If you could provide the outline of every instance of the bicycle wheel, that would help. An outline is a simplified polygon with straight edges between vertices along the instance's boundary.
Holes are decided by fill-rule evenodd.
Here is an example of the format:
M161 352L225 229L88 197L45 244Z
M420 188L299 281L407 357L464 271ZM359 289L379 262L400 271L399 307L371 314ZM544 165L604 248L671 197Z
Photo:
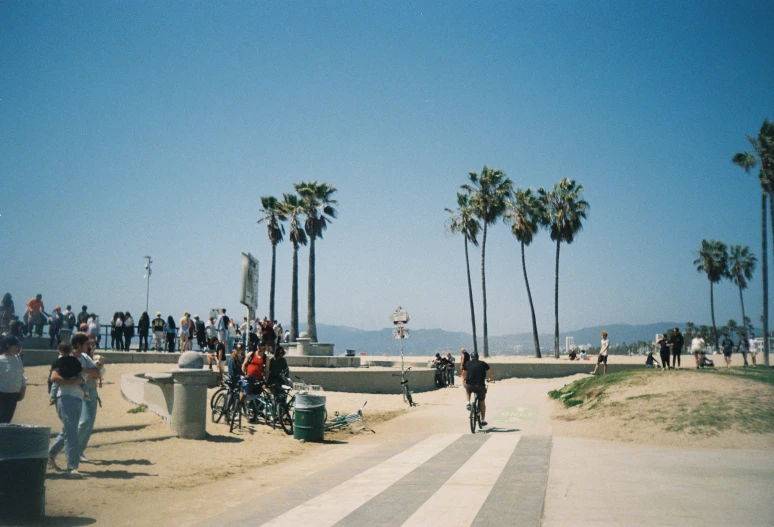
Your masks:
M469 414L470 425L471 433L476 434L476 427L478 420L478 415L479 410L478 405L478 399L474 394L474 398L471 404Z
M243 406L242 402L240 401L238 397L232 397L229 414L230 420L230 432L233 432L234 428L237 427L241 429L242 414Z
M224 391L218 391L212 399L211 405L212 409L211 414L211 419L213 423L218 423L222 418L227 408L228 398L228 392Z
M286 406L280 405L278 409L278 420L282 428L287 435L292 435L294 431L294 425L293 420Z
M214 410L216 401L221 394L226 394L228 390L227 389L226 387L221 387L215 392L211 398L210 405L212 410Z

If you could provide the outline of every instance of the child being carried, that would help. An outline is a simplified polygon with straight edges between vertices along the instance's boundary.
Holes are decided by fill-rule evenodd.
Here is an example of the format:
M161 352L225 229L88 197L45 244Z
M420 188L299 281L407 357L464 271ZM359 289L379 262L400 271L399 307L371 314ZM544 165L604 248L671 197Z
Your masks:
M72 356L72 348L70 344L62 342L58 347L59 355L58 359L52 364L51 371L57 370L59 375L64 378L69 380L81 377L81 382L78 386L83 390L84 400L90 400L88 388L85 379L82 375L83 368L80 362L76 357ZM55 404L59 388L58 384L49 380L49 387L50 405Z

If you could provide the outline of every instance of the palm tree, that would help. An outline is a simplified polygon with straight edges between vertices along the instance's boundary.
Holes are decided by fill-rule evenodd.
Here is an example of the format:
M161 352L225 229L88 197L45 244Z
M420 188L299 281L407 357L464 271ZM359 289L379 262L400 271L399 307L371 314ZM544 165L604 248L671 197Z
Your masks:
M473 246L478 246L477 236L480 229L480 224L476 218L470 203L470 196L465 193L457 193L457 203L458 207L456 211L447 208L444 210L452 215L447 221L446 227L449 232L463 234L470 307L473 339L473 349L477 354L477 342L476 327L474 303L470 269L468 247L469 241Z
M281 205L283 213L289 221L289 239L293 246L292 269L292 285L291 300L290 329L289 342L295 342L298 336L298 251L300 246L307 244L307 237L299 220L299 216L305 212L300 198L295 194L284 193Z
M531 311L534 344L536 358L542 358L541 354L535 312L528 279L525 260L525 246L530 245L545 215L545 210L541 201L530 189L518 189L513 193L513 197L507 200L504 221L510 225L512 233L520 243L523 272Z
M469 184L465 184L460 187L467 191L471 196L470 202L475 214L483 224L482 251L482 285L483 307L483 353L485 358L489 356L488 341L487 308L485 264L487 230L488 226L493 224L501 217L505 210L505 201L512 191L512 182L500 169L494 169L484 166L480 175L473 172L469 172Z
M751 280L755 267L756 259L755 255L751 253L748 246L735 245L729 248L728 276L732 282L738 286L739 290L742 315L742 321L746 318L743 299L743 291L747 286L749 280Z
M728 274L728 254L726 245L722 242L714 240L702 240L702 247L697 251L698 257L693 263L696 267L698 272L706 274L710 284L711 313L714 345L716 353L718 350L718 339L714 311L714 283L718 282Z
M325 183L319 183L315 181L293 184L301 199L306 217L305 224L305 230L309 240L309 252L307 324L307 333L312 342L317 342L315 301L315 240L322 237L323 232L331 221L337 217L337 211L333 206L339 203L331 197L336 192L336 188Z
M263 196L260 198L262 207L259 211L265 215L257 221L258 223L265 222L267 226L268 235L272 249L272 262L270 282L270 294L269 317L272 321L275 320L275 293L276 271L276 248L277 244L283 241L284 229L284 225L280 222L286 220L286 216L282 208L281 203L276 197L270 196Z
M765 119L758 133L758 137L745 136L752 146L755 154L746 151L733 155L732 162L743 168L748 173L758 163L762 164L758 174L762 192L761 203L762 217L761 221L762 243L762 269L763 305L762 322L764 338L764 364L769 367L768 310L768 263L766 222L767 208L766 198L768 194L770 208L772 209L772 236L774 240L774 124Z
M692 322L686 322L685 325L685 333L687 336L692 335L695 331L695 324Z
M555 287L555 320L554 353L555 358L559 358L559 310L558 306L560 246L562 242L570 244L574 241L574 237L582 228L582 220L586 218L590 207L588 203L580 197L584 188L568 178L563 178L560 182L554 185L552 190L538 189L538 195L543 203L546 212L543 219L543 224L549 228L551 239L556 242Z

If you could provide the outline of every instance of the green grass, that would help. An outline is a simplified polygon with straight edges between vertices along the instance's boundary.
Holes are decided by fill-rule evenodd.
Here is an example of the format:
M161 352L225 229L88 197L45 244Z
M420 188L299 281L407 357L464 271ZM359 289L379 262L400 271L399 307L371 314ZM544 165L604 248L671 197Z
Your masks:
M709 373L713 373L721 375L731 375L743 378L749 380L774 386L774 368L762 366L759 365L757 368L747 367L749 368L737 367L727 368L723 367L719 367L714 370L703 370Z
M138 413L142 413L148 410L148 406L144 404L140 404L135 407L127 411L127 413L133 414Z
M620 384L645 384L646 380L639 378L639 372L632 370L627 370L619 372L594 376L575 381L558 390L549 391L549 396L553 399L559 400L567 407L579 406L589 402L594 406L603 398L610 387Z

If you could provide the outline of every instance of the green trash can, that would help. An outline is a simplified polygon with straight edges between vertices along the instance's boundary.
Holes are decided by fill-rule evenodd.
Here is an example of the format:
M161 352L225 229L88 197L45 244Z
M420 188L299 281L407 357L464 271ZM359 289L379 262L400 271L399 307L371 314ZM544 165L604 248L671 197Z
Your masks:
M45 517L45 481L50 433L50 427L32 425L0 424L0 524L4 524L8 521L25 521L39 519Z
M294 434L294 438L298 440L317 442L323 441L324 437L324 426L326 418L326 412L325 408L326 396L303 394L297 394L295 401Z

